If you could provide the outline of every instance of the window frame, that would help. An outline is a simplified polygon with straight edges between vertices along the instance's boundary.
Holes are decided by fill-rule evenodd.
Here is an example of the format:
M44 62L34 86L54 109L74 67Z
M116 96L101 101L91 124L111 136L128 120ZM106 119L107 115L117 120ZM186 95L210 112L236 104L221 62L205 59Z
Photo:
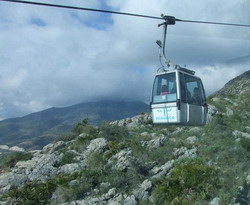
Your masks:
M155 76L155 78L153 86L152 95L152 102L153 104L168 103L172 103L177 101L177 81L177 74L174 70L174 72L167 73L163 73ZM170 85L173 87L168 90L172 90L174 87L175 85L175 92L173 93L169 92L168 94L162 95L161 94L161 90L163 85L165 85L169 86L169 82L171 83L174 82L174 84ZM155 101L156 97L162 97L162 100L160 101ZM168 81L166 77L165 79L164 76L168 76L168 78L174 79L174 81ZM167 98L168 96L170 97L171 94L174 99L173 101L171 97L169 101ZM162 84L163 79L164 80L167 80L167 84ZM165 95L165 99L163 99L164 97Z
M195 76L190 75L183 72L179 72L180 80L180 97L181 103L187 103L192 105L201 106L205 106L206 104L206 100L204 88L202 83L201 79ZM198 104L194 102L194 89L197 88L198 88L199 93L200 103ZM190 86L191 89L188 88L188 83L196 83L196 85L194 86Z

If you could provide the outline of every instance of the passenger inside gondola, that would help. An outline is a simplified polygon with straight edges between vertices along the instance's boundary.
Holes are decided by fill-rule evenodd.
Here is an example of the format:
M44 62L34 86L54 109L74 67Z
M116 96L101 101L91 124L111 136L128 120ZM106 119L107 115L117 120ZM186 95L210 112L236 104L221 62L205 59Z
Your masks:
M176 93L176 82L174 80L173 85L173 86L170 92L172 95L172 93Z
M169 93L168 90L167 85L162 85L161 91L160 95L167 95Z
M193 95L192 100L193 100L193 104L197 105L201 105L201 93L199 89L200 88L195 87L193 91Z

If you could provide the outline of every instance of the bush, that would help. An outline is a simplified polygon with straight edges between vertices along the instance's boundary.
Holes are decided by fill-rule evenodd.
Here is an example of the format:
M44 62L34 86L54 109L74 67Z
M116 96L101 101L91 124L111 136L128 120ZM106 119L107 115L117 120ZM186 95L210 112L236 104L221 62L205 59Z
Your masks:
M121 142L128 138L129 137L129 133L127 128L125 127L119 126L115 124L110 124L107 122L105 122L101 124L100 129L100 135L105 138L109 141Z
M71 152L66 152L58 163L58 166L62 166L66 164L76 163L75 162L77 161L75 159L74 161L75 154Z
M100 128L99 137L103 137L103 138L107 139L108 143L108 150L105 154L105 158L107 159L109 158L128 146L129 137L130 135L126 127L119 126L114 124L110 124L107 122L105 122L101 124Z
M242 137L240 141L240 145L244 148L249 152L250 152L250 139L248 138Z
M21 161L25 161L29 160L34 156L30 153L20 152L13 152L3 157L0 161L0 169L5 170L7 170L14 167L15 166L17 162Z
M201 202L206 201L210 199L214 196L215 192L219 185L218 182L217 171L212 168L197 162L192 162L185 165L177 165L172 171L170 178L166 177L161 178L157 183L156 181L156 187L153 192L153 195L157 204L182 204L191 205L195 202Z
M38 182L36 181L28 183L22 188L20 189L15 188L6 193L1 197L4 199L10 200L12 201L8 201L12 204L25 204L34 205L38 204L43 205L49 204L50 199L53 193L59 185L60 186L65 186L69 183L68 182L73 178L67 175L59 175L55 177L44 182Z
M97 129L91 125L89 124L88 119L85 119L83 120L77 124L73 130L73 133L78 135L82 133L84 133L88 135L95 136L97 135Z
M73 133L65 133L67 134L62 134L56 137L54 141L56 142L60 141L64 141L67 142L72 140L76 138L77 136L77 134Z
M74 149L79 152L83 151L85 148L86 150L86 148L91 140L95 139L96 136L89 135L85 135L77 138L76 139L72 145L69 146L71 147L69 148Z
M105 159L109 159L111 157L116 154L123 149L127 148L128 145L125 143L118 143L113 141L109 141L108 144L108 149L107 153L106 151L104 155Z

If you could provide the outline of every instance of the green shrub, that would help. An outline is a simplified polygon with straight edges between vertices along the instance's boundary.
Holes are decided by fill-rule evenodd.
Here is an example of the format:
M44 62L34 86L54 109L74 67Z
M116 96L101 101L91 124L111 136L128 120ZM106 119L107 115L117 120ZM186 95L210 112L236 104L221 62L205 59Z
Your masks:
M109 141L108 144L108 149L105 153L104 157L106 158L104 159L109 159L111 157L116 154L123 149L127 148L128 145L127 144L122 142L120 143L113 141Z
M145 124L148 125L153 125L153 121L154 120L150 119L146 121Z
M62 166L66 164L69 164L77 162L78 161L74 160L75 154L71 152L66 152L58 163L58 166Z
M96 138L96 136L90 135L85 135L83 136L77 137L73 144L71 146L70 144L70 149L73 149L80 152L84 150L88 145L90 141Z
M126 127L115 125L117 124L110 124L107 122L105 122L101 124L100 129L100 137L104 137L105 138L109 141L121 142L125 140L126 139L128 139L129 135L128 129Z
M97 129L91 125L89 124L88 119L85 119L80 122L78 123L77 124L73 130L72 130L74 134L80 135L78 134L84 133L88 135L95 136L97 135Z
M0 159L0 169L5 170L7 170L14 167L15 166L17 162L21 161L25 161L29 160L34 156L30 153L20 152L13 152L9 154Z
M219 185L218 181L217 172L216 170L212 168L197 162L192 162L185 165L177 165L172 171L170 178L164 177L160 180L156 182L156 187L153 192L153 195L157 204L164 204L168 205L173 204L180 204L180 205L184 204L191 205L195 202L199 202L206 201L212 198L215 194L215 192Z
M250 152L250 139L248 138L242 137L240 141L240 145L244 148L249 152Z
M77 136L77 134L73 133L65 133L67 134L62 134L56 137L54 141L56 142L60 141L64 141L67 142L72 140L76 138Z
M22 188L19 189L15 188L6 193L1 197L6 200L7 199L12 204L17 204L38 205L36 204L44 205L49 204L50 199L53 193L59 185L60 186L66 186L71 179L72 181L72 177L67 175L59 175L55 177L44 182L38 182L36 181L28 183Z
M117 192L121 193L132 194L132 191L137 188L138 188L138 185L142 183L145 179L145 177L144 177L138 173L136 169L129 167L126 171L122 171L110 168L108 171L107 175L105 177L106 181L108 181L111 185L111 187L116 187L117 191Z
M84 198L84 196L88 195L93 192L93 191L95 188L99 188L100 183L103 182L104 182L105 176L106 175L107 175L106 171L99 164L97 169L92 168L94 167L89 167L85 169L82 170L79 174L77 179L79 183L78 185L75 185L71 187L72 189L72 193L74 193L74 200L80 199Z

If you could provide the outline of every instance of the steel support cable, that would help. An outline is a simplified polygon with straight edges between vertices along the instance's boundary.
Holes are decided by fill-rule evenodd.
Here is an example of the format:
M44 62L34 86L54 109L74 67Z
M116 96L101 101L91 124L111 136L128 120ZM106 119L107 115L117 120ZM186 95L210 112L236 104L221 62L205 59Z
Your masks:
M27 4L41 6L53 7L60 8L68 9L81 10L95 12L99 12L113 14L124 15L138 17L147 18L156 19L160 19L162 20L164 18L159 17L144 15L130 13L122 12L112 11L99 9L87 8L82 7L68 6L64 5L52 4L46 3L36 2L17 0L0 0L1 1L16 3L23 4Z
M27 1L19 0L0 0L0 1L7 2L23 4L27 4L40 6L44 6L51 7L68 9L81 10L93 12L99 12L113 14L130 16L135 17L147 18L161 20L165 20L165 18L163 17L158 17L154 16L137 14L131 13L114 11L98 9L88 8L80 7L70 6L55 4L46 3L38 2ZM191 20L179 19L175 18L175 21L187 23L191 23L208 24L219 25L230 26L249 27L250 27L250 24L245 24L229 23L219 22L203 21Z

